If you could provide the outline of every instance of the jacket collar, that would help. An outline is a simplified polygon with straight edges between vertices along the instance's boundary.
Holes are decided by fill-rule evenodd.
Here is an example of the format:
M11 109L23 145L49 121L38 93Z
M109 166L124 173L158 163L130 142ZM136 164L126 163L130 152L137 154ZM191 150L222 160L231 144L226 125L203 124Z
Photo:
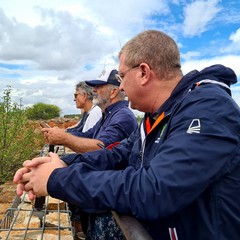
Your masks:
M108 115L112 113L113 112L114 112L119 109L124 107L128 107L128 101L124 100L120 101L117 102L112 104L105 109L105 114Z
M219 84L223 83L229 86L236 83L237 82L237 78L235 72L231 69L219 64L208 67L206 68L205 68L201 71L194 70L185 75L179 82L173 91L171 95L165 102L158 110L155 114L160 114L165 111L165 116L172 111L172 109L176 103L180 101L181 100L183 96L185 96L188 91L196 86L196 83L204 79L208 79L213 80L219 82ZM231 95L230 89L226 88L225 90Z

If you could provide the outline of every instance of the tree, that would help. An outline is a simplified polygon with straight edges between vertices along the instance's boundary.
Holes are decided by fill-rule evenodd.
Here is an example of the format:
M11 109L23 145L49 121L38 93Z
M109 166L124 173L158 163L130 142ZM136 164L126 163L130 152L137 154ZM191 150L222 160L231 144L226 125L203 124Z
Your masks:
M52 118L59 117L60 115L61 110L58 106L50 104L40 103L36 103L31 107L26 110L27 116L29 119L34 120L47 120Z
M6 181L12 180L13 175L18 168L22 166L22 162L27 159L31 159L32 157L36 156L36 150L45 143L41 133L36 131L34 124L30 123L26 115L26 111L22 108L21 104L12 103L11 98L11 89L9 85L4 92L2 97L3 101L0 104L0 183L4 183Z

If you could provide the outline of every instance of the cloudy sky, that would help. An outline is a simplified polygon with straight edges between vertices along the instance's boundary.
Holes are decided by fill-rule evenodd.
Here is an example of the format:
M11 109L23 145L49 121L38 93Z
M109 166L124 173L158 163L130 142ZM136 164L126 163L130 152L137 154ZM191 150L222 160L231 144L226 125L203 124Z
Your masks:
M195 1L185 0L120 0L116 1L106 0L0 0L0 97L7 85L11 85L13 101L19 102L21 100L24 106L30 106L35 103L40 102L58 105L62 110L62 115L72 113L79 113L73 101L74 88L77 82L94 78L105 68L118 68L117 55L122 45L128 40L140 32L147 29L157 29L165 32L175 39L181 51L183 72L186 73L194 69L200 70L207 66L220 63L232 68L240 79L240 0L199 0ZM240 106L240 85L236 84L232 89L234 98Z

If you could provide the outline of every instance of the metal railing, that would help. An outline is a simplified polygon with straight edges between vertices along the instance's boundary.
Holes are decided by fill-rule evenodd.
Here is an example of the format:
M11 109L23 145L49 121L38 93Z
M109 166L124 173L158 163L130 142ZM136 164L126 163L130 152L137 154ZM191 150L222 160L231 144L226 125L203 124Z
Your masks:
M73 239L74 234L74 230L71 224L70 217L71 212L70 211L67 204L59 200L58 199L53 210L48 208L49 202L49 197L46 197L45 202L42 208L37 208L33 206L33 204L29 203L30 206L26 205L25 200L27 198L27 194L24 194L22 198L16 196L10 208L6 212L5 216L0 224L0 239L4 240L21 239L37 239L42 240L47 239L48 234L57 236L54 238L60 240L68 236L67 240L68 239ZM54 222L49 222L48 218L51 214L54 218ZM19 218L22 215L24 215L24 219Z

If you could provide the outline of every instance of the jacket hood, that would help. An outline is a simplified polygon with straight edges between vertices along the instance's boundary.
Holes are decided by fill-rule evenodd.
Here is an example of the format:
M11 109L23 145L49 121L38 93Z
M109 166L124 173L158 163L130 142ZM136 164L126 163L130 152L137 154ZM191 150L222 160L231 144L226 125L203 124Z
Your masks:
M198 70L194 70L185 75L179 82L173 91L170 97L166 101L159 109L157 112L168 111L166 112L171 111L172 106L184 96L189 89L193 89L196 85L196 83L204 79L207 79L214 80L220 83L223 83L229 86L236 83L237 81L237 77L235 73L232 69L219 64L216 64L203 69L199 72ZM226 89L230 96L231 94L230 89Z
M204 76L204 78L208 78L208 76L209 76L211 80L214 76L214 80L225 83L226 84L229 86L233 84L237 83L237 77L235 73L232 69L219 64L215 65L213 65L209 67L205 68L201 71L200 70L200 74Z

